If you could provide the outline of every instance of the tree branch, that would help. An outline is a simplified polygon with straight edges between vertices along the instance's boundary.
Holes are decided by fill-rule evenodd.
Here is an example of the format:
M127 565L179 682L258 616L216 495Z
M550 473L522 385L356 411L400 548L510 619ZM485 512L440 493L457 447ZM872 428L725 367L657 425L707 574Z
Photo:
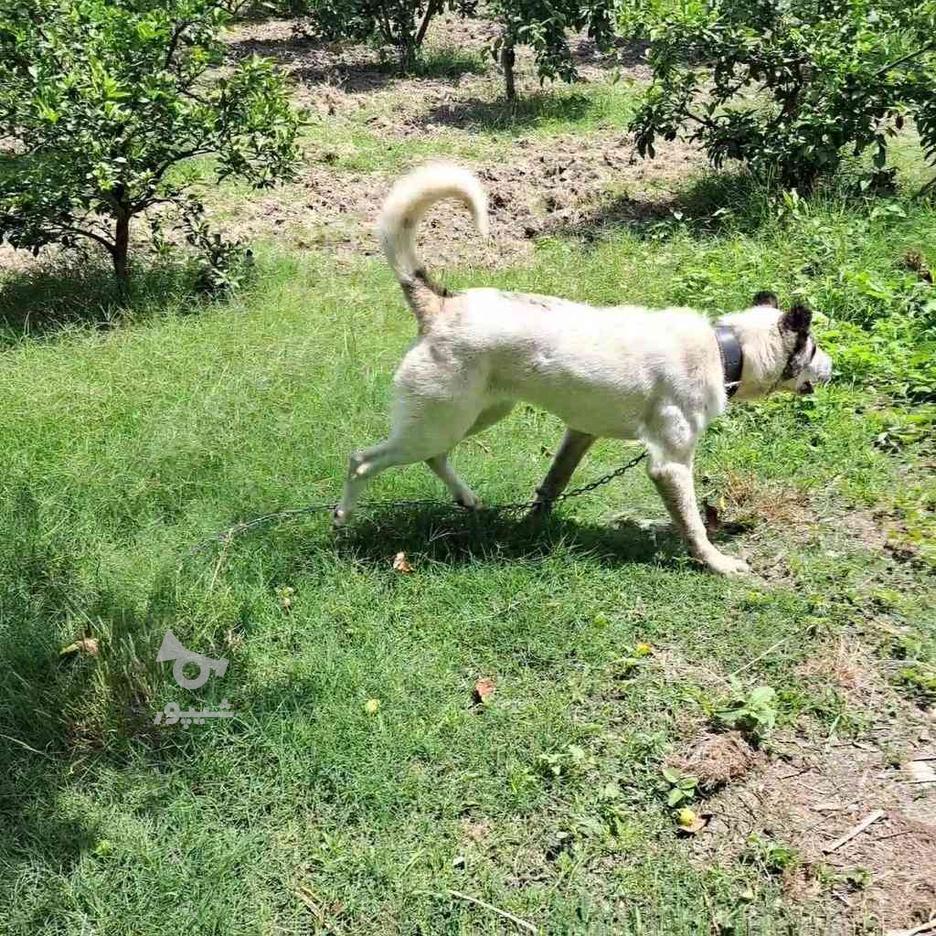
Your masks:
M112 257L115 250L115 246L112 242L92 231L70 226L56 225L56 228L61 232L67 234L73 234L91 239L95 241L105 248Z
M421 46L431 20L439 11L441 7L441 0L429 0L425 12L414 39L414 43L417 48Z
M170 167L184 160L200 155L208 155L213 149L201 147L192 147L191 149L179 152L165 161L153 174L153 181L158 182Z
M880 69L873 77L876 79L881 77L889 71L929 51L936 49L936 41L926 44L913 52L907 54Z
M215 150L210 148L194 147L188 150L180 152L168 159L155 170L149 183L150 191L154 192L156 187L168 169L180 162L201 155L208 155ZM142 197L130 203L132 213L136 213L154 202L150 197Z
M163 65L163 70L168 70L173 58L181 36L184 31L192 22L184 20L178 23L174 28L166 54Z

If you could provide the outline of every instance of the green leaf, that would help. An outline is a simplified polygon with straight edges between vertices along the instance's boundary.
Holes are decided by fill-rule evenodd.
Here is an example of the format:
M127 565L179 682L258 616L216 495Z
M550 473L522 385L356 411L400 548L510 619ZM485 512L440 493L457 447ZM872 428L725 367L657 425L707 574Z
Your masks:
M686 796L685 792L678 788L674 788L669 793L667 799L667 805L670 807L674 807L683 801Z

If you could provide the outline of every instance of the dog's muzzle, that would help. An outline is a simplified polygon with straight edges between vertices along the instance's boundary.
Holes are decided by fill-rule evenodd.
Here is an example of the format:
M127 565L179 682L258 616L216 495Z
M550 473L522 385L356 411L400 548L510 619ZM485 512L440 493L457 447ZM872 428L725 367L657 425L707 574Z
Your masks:
M830 357L817 346L813 357L800 372L796 379L796 393L806 395L813 393L817 386L829 383L832 375L832 362Z

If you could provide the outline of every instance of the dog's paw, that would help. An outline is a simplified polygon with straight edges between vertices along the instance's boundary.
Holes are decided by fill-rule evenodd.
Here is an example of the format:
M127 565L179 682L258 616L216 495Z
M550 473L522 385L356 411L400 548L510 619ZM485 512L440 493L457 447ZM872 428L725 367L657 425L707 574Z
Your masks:
M468 510L477 511L481 509L483 505L480 497L472 491L467 490L459 494L455 502L460 506Z
M554 505L554 500L542 498L538 496L533 502L530 507L527 514L529 516L545 517L552 513Z
M332 530L338 530L342 528L346 525L348 518L347 513L339 507L335 507L332 513Z
M706 560L706 565L715 573L728 576L738 576L750 573L750 566L743 560L719 553L716 556L710 557Z

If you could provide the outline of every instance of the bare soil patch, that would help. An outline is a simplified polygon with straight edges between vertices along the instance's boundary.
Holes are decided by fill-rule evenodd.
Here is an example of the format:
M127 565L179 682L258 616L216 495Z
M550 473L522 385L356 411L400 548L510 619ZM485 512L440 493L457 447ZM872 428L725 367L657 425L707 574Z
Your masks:
M630 141L619 134L610 138L563 136L546 140L522 139L508 149L501 160L473 165L490 197L492 238L487 244L480 241L466 212L447 202L430 212L421 230L421 252L430 268L437 270L458 265L492 268L512 266L530 259L537 237L585 232L609 188L632 184L630 221L636 221L665 210L694 159L679 151L658 156L652 169L634 160ZM249 239L276 236L300 248L315 245L332 248L341 260L377 255L379 246L372 232L382 204L398 173L352 173L332 170L318 164L307 167L299 184L267 192L239 204L230 214L225 230Z
M746 776L754 767L763 763L766 759L762 752L754 750L739 732L733 731L719 734L711 731L704 731L681 752L672 758L669 763L681 771L697 778L699 791L705 795L711 795L729 784Z
M801 731L777 736L771 757L752 764L744 779L725 786L705 803L712 817L707 829L688 845L701 862L753 860L751 838L794 848L800 861L783 873L783 884L790 899L819 909L831 922L829 932L852 933L859 922L871 916L884 928L909 928L929 918L936 909L936 783L921 783L918 757L936 756L936 725L930 715L905 704L875 672L870 656L859 645L842 641L829 655L803 665L800 674L836 685L874 717L871 728L856 740L824 740L806 724ZM876 810L884 810L884 817L834 851L828 847ZM704 769L705 738L684 760L687 771ZM726 761L741 774L742 759Z
M630 140L618 128L540 138L533 133L498 139L495 157L469 162L485 183L491 199L492 239L482 244L465 213L453 205L440 205L428 218L422 232L424 257L436 271L458 264L488 268L512 266L530 259L536 238L549 235L591 236L597 230L667 213L681 181L702 164L698 151L677 142L660 148L655 161L638 160ZM553 104L548 90L542 95L529 50L518 50L518 91L522 99L537 95L535 108L509 107L502 99L502 77L485 52L498 27L490 22L443 15L433 22L427 42L430 49L459 51L452 64L443 58L439 74L402 78L377 49L353 44L320 44L295 32L293 20L273 20L242 25L231 32L230 45L234 57L255 53L272 56L295 80L297 100L324 121L352 122L378 138L421 141L454 136L468 141L482 128L493 125L515 129L534 124ZM291 249L324 248L343 261L375 255L379 250L372 231L381 204L399 171L354 172L332 165L339 154L320 148L311 152L298 182L235 198L223 186L203 192L211 221L227 238L272 239ZM605 56L584 36L574 39L573 50L583 82L607 79L611 71L642 82L648 75L641 45L631 44ZM0 247L0 270L31 269L37 261L23 252ZM586 96L556 98L557 111L568 117L577 106L588 107Z
M863 550L880 556L891 547L892 525L879 515L860 507L844 506L814 493L774 481L766 481L745 473L729 472L716 481L703 477L703 507L707 529L714 541L719 542L740 534L744 536L745 548L756 556L759 574L766 580L789 580L794 577L786 562L789 546L784 552L776 553L776 534L781 533L784 540L797 546L809 546L838 551Z
M833 686L854 707L880 713L887 710L893 698L892 690L879 670L885 665L884 661L876 660L872 653L853 637L843 636L825 652L803 662L797 669L797 675L815 684Z
M392 113L396 127L405 127L409 117L460 101L493 101L503 97L503 78L488 51L501 29L496 23L478 18L468 19L449 14L435 17L426 37L427 64L421 75L401 76L391 51L354 43L323 43L303 34L300 20L269 20L239 25L230 32L230 50L235 57L257 54L273 58L296 82L298 100L320 113L352 112L366 106L371 109ZM624 43L607 54L598 50L593 41L583 34L572 38L571 49L580 80L586 82L606 78L611 74L644 82L651 74L644 60L645 43ZM516 72L518 94L522 99L541 90L531 50L521 46L517 51ZM319 96L327 91L324 102Z

